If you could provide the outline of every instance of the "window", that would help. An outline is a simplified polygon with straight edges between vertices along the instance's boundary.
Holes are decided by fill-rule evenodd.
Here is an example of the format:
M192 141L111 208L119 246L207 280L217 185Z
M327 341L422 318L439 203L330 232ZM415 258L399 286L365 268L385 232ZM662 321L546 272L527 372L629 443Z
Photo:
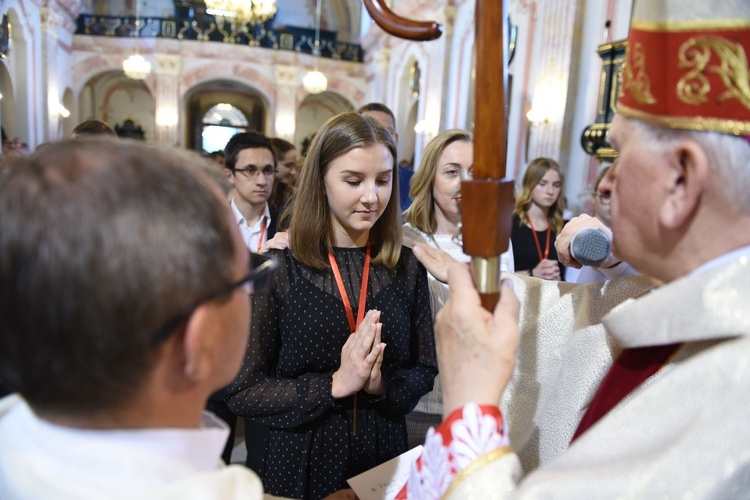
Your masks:
M209 152L223 150L230 138L237 133L247 131L249 123L245 115L238 108L226 103L219 103L208 110L204 116L202 122L203 126L202 131L202 150Z

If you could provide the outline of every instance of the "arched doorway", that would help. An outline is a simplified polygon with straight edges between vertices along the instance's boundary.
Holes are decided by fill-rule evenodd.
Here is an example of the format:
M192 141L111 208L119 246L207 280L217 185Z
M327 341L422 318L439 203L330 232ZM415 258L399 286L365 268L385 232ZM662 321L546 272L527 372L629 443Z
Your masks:
M327 91L319 94L310 94L305 97L300 106L297 113L297 126L295 136L295 144L300 152L304 154L318 129L331 117L344 112L355 111L350 103L346 98L335 92L331 91Z
M79 122L78 117L78 113L75 107L75 101L73 92L70 88L66 88L63 94L62 105L69 111L70 115L66 117L62 117L61 124L61 138L65 138L70 136L76 124Z
M149 142L155 142L155 105L153 97L143 81L129 79L120 71L108 71L96 75L89 79L83 87L79 95L78 119L70 122L72 127L83 121L90 119L98 119L107 122L112 128L127 131L133 130L141 132L128 136L140 138ZM76 115L72 112L71 117Z
M12 83L10 75L4 61L0 61L0 96L0 122L2 126L2 130L5 135L3 139L9 140L15 137L15 103Z
M192 88L186 93L183 104L186 127L184 142L188 149L212 151L223 149L226 142L219 144L238 131L256 131L267 136L270 115L268 104L260 92L249 86L230 80L215 80L202 83ZM208 136L204 136L204 131L208 131Z
M5 72L3 77L6 81L9 89L7 97L8 101L3 103L2 114L2 120L4 129L9 138L18 137L32 147L36 147L38 139L34 129L34 116L30 111L31 98L34 94L33 83L30 78L28 68L33 67L29 59L26 37L27 29L16 11L12 8L6 13L10 29L8 56L3 65ZM7 99L3 90L3 102Z

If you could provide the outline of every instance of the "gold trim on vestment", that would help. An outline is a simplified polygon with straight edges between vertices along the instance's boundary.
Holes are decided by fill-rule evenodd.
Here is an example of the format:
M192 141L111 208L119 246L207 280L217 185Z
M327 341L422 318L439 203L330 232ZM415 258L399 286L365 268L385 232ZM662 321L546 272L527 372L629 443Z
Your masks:
M631 23L631 28L647 31L676 32L689 31L712 30L739 29L750 28L750 19L713 19L709 20L703 19L698 20L684 21L657 21L633 20Z
M656 125L669 128L694 130L699 131L714 131L727 134L738 135L750 135L750 122L724 119L710 118L698 116L690 117L683 117L665 116L649 113L626 106L620 101L617 105L617 112L627 117L639 119Z
M448 489L442 497L443 498L449 497L452 491L457 488L459 483L480 469L506 455L514 453L513 449L508 446L503 446L482 455L473 461L465 468L457 472Z

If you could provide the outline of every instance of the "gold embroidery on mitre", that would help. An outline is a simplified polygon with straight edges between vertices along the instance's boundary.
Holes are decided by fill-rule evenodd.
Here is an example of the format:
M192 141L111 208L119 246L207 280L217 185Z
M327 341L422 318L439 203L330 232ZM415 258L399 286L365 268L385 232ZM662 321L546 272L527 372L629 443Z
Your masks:
M657 102L650 91L650 81L645 72L645 52L641 43L637 43L632 46L632 51L628 48L629 56L622 66L623 70L623 83L620 89L620 98L624 93L624 87L630 92L635 100L641 104L651 105ZM633 70L637 71L635 77ZM632 60L632 69L631 66L631 58Z
M734 98L738 99L746 108L750 109L750 73L747 59L744 49L740 43L734 43L724 38L709 36L689 38L681 47L678 55L680 69L693 68L680 79L677 85L677 97L686 104L697 105L705 103L711 90L710 82L706 76L706 72L711 72L720 76L727 90L716 98L719 103ZM709 65L714 53L719 59L717 64Z

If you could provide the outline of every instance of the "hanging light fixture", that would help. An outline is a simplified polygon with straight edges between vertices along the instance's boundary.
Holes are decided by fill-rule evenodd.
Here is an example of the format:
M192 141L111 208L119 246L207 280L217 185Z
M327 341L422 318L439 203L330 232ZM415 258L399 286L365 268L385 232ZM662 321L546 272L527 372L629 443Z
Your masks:
M135 36L136 40L135 45L135 53L122 62L123 71L128 78L138 80L144 80L151 72L151 64L146 61L139 53L140 12L140 0L136 0L136 13L135 28L136 26Z
M130 56L127 60L123 61L123 70L126 76L129 78L137 80L144 80L151 72L151 64L143 58L138 52Z
M205 0L206 8L206 13L210 14L216 17L219 22L229 21L236 32L245 29L247 24L251 23L255 24L265 22L271 18L277 11L275 0Z
M318 94L327 90L327 78L318 69L318 63L320 56L320 23L322 0L316 0L316 6L315 29L315 38L313 50L314 64L314 70L307 73L303 78L303 86L306 91L311 94Z

